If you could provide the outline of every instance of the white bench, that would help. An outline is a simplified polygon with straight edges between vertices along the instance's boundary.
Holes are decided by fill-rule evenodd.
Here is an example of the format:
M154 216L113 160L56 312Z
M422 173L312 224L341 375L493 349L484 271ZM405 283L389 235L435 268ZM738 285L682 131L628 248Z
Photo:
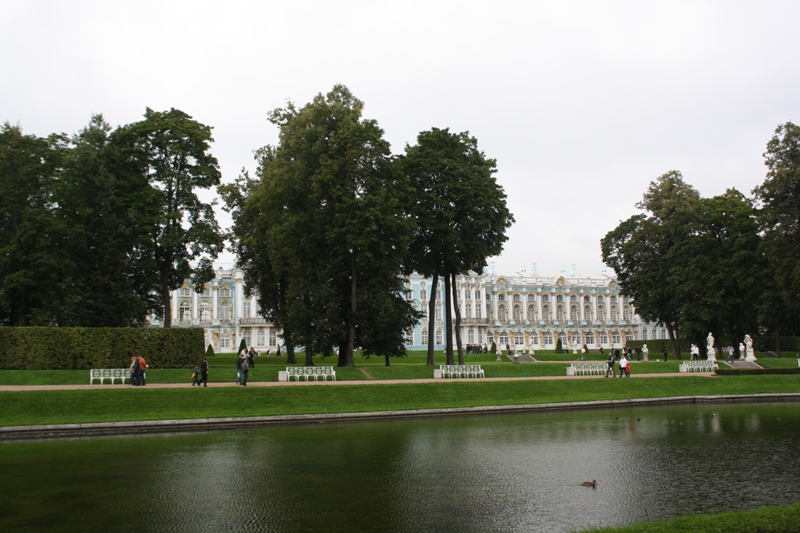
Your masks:
M605 375L606 370L608 367L607 363L603 362L601 363L579 363L581 364L572 363L567 369L567 376Z
M336 381L336 375L334 367L330 366L325 366L324 367L316 366L311 367L287 367L285 371L279 371L279 381L290 381L293 376L297 382L302 378L308 381L312 378L316 381L319 381L320 377L323 381L327 381L330 377L332 381Z
M130 381L131 377L130 369L124 368L126 369L90 369L90 386L94 380L100 380L100 384L102 385L105 379L110 379L112 385L117 378L124 384L126 379Z
M698 372L713 372L719 368L716 362L711 360L690 360L684 362L679 365L679 371L683 373Z
M434 379L443 379L449 376L451 378L481 378L485 377L484 371L480 365L441 365L439 369L434 371Z

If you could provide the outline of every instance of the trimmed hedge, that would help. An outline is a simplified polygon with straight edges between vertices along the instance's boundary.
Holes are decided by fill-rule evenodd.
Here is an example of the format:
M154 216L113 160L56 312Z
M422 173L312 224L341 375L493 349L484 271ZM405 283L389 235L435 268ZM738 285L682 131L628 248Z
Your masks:
M728 376L741 375L750 375L773 374L800 374L800 368L779 368L757 369L753 368L747 369L735 369L727 368L725 369L721 368L714 371L718 375L724 375Z
M758 351L760 346L763 345L766 351L777 351L777 338L774 336L755 336L753 339L754 349ZM800 337L788 336L781 336L780 338L781 352L793 352L800 349Z
M200 328L67 328L33 327L0 327L0 369L36 370L53 369L128 368L132 354L141 355L147 360L148 367L163 368L192 368L204 354L204 330Z

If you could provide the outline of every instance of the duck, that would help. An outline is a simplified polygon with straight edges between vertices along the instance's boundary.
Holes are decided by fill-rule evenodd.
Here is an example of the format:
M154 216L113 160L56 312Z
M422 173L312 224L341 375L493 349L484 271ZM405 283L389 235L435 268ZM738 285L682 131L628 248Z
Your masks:
M594 481L585 481L581 484L584 486L589 487L596 488L596 484L597 484L596 480L592 480Z

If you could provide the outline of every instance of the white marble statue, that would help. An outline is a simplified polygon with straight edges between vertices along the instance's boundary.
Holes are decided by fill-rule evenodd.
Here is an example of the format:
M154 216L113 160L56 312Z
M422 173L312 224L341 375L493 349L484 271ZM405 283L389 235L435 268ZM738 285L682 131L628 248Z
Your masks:
M713 335L710 331L707 337L707 354L708 360L715 360L715 346L714 348L715 340Z
M744 342L746 350L746 355L745 360L752 362L757 360L754 354L753 341L750 335L746 334L744 338Z
M649 361L649 350L646 344L643 344L642 348L643 360L644 361Z

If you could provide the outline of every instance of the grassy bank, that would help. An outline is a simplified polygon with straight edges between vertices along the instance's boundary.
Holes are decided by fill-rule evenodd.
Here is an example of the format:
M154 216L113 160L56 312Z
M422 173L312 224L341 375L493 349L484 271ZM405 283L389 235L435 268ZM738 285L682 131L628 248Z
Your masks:
M374 357L368 359L358 356L355 368L336 368L338 379L343 380L426 379L432 377L433 369L426 365L426 354L422 352L411 352L405 358L392 358L390 366L385 366L384 358ZM566 376L566 365L572 362L578 362L579 356L542 351L535 354L545 362L512 364L505 356L499 364L493 355L485 354L465 355L466 364L482 364L486 377ZM0 370L0 385L62 385L89 384L89 370ZM250 375L250 381L277 381L279 371L288 366L286 357L259 357ZM212 383L231 382L236 378L235 354L221 354L210 359L210 371L209 378ZM192 369L150 368L147 373L150 383L190 383ZM672 373L677 372L681 361L671 360L667 361L636 362L632 363L632 374ZM762 358L757 362L766 368L797 368L797 358ZM337 359L314 357L315 365L337 365ZM435 357L436 366L446 363L443 353L438 352ZM589 354L586 359L602 360L606 357L599 354ZM304 355L298 357L299 366L304 365Z
M716 514L687 516L664 521L643 524L621 528L612 528L591 530L592 533L723 533L793 533L800 532L800 504L763 508L750 511L729 512Z
M153 389L121 386L117 389L4 392L0 396L0 426L147 420L153 420L357 412L510 405L638 398L657 398L671 396L800 392L800 378L794 375L776 376L699 377L695 376L621 380L606 379L496 382L455 381L422 383L326 386L250 387L201 388Z

